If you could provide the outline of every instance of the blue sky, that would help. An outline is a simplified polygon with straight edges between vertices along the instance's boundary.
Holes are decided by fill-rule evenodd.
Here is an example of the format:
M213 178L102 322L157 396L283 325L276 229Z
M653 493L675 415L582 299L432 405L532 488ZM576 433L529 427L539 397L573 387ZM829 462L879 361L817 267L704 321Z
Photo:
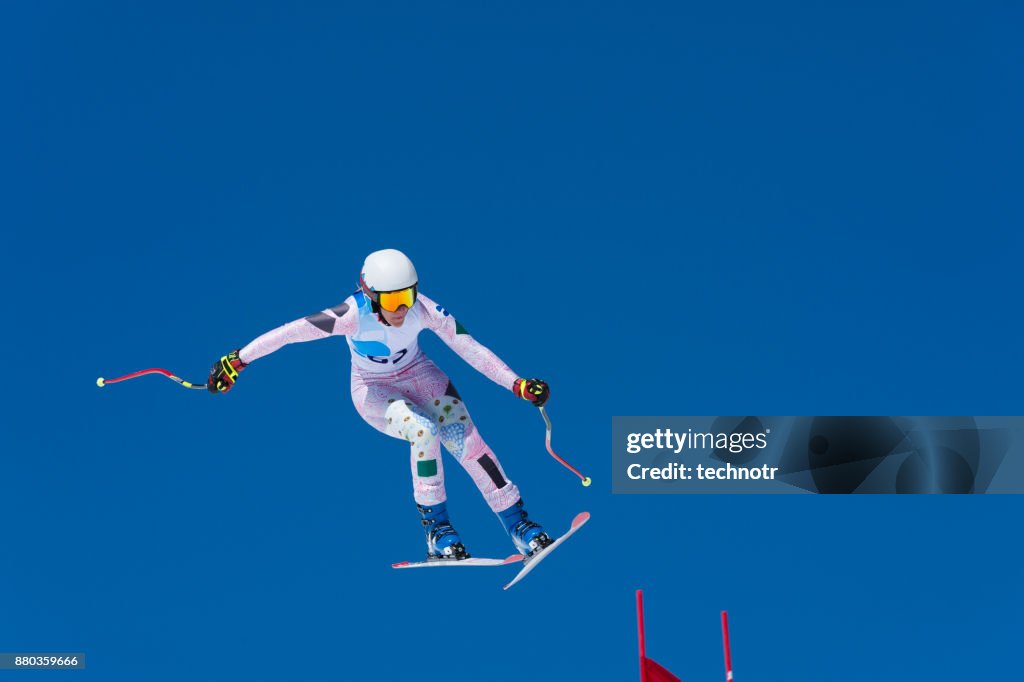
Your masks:
M86 651L91 679L125 679L418 679L447 671L452 679L636 679L633 589L646 590L649 654L688 681L721 675L718 610L729 609L738 680L983 679L1009 670L1024 599L1016 545L1021 498L611 496L610 416L626 414L1020 414L1020 318L1021 9L1011 3L780 4L720 3L713 8L664 3L340 3L147 6L42 2L4 10L0 28L4 187L2 247L7 395L0 424L0 510L6 543L0 551L0 651ZM550 380L556 448L596 480L585 490L544 453L542 419L425 335L422 345L458 385L481 429L538 519L557 530L586 508L593 521L515 590L502 594L505 569L394 572L390 562L420 557L422 543L402 446L366 427L350 405L347 352L341 339L289 347L252 365L231 395L214 398L153 377L99 391L94 379L158 365L200 381L214 359L278 324L338 303L352 290L366 252L399 247L415 259L423 288L517 371ZM466 476L448 464L452 518L476 555L503 554L510 546Z

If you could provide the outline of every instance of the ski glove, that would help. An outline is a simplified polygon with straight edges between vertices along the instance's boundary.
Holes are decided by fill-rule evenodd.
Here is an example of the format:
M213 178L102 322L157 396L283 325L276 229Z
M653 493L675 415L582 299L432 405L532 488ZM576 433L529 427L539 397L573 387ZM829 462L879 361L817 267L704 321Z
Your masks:
M240 372L246 367L247 363L242 362L239 357L239 350L236 349L216 362L212 367L207 382L207 388L212 393L224 393L232 388Z
M550 390L548 385L545 381L538 379L517 379L512 386L513 393L518 397L531 402L538 408L543 406L550 397Z

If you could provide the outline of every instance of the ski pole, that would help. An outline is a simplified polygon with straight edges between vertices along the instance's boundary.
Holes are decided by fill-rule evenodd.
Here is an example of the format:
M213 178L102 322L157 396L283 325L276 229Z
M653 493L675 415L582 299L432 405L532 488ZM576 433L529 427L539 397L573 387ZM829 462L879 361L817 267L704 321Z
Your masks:
M575 468L555 453L551 446L552 425L544 407L542 405L539 410L546 424L546 436L545 440L547 449L550 455L556 459L560 463L581 479L582 485L587 488L592 483L590 478L583 475Z
M207 389L207 384L197 384L186 381L164 369L156 368L142 370L126 375L111 379L98 378L96 382L97 386L102 387L108 384L116 383L127 380L150 374L160 374L174 381L185 388L203 390Z

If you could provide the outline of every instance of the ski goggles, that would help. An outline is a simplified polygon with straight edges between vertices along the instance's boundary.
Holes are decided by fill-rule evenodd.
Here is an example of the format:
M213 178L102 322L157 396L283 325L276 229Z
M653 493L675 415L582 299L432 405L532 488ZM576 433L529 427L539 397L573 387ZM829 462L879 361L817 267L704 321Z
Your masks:
M377 298L377 302L382 309L391 312L395 312L403 305L411 309L416 299L416 285L399 290L388 292L374 292Z

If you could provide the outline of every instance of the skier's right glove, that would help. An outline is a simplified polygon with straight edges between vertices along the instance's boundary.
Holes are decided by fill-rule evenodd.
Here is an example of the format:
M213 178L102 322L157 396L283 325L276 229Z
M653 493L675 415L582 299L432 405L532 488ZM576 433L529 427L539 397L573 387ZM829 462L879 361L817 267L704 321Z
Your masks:
M247 363L242 362L239 357L239 350L236 349L216 362L212 367L207 382L207 388L212 393L223 393L229 391L233 386L240 372L246 367Z
M550 397L550 390L548 385L545 381L538 379L520 379L515 381L512 387L513 393L518 397L531 402L538 408L543 406Z

